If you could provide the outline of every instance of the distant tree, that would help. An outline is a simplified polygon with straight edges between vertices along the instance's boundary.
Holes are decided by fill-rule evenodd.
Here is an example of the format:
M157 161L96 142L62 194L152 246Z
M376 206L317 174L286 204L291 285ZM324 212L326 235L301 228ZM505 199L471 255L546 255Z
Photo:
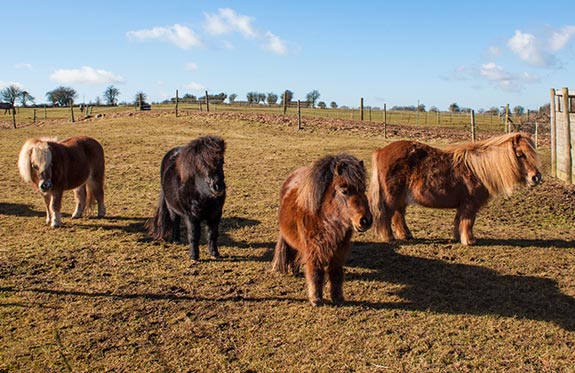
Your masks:
M113 106L117 105L118 97L120 94L120 90L112 85L106 88L103 95L105 100L107 104Z
M33 103L35 102L35 98L26 91L22 91L22 92L19 98L20 100L21 105L24 107L26 107L28 103L34 104Z
M525 108L519 105L513 108L513 113L517 115L523 115L525 112Z
M284 102L284 96L287 103L291 102L293 100L293 96L294 96L293 92L289 90L285 90L282 95L281 98L281 104L285 103Z
M499 115L500 113L499 109L496 107L492 107L484 112L487 114L494 115Z
M550 115L550 104L548 103L539 108L539 113L544 114Z
M228 96L229 103L234 103L234 102L236 99L238 95L234 93L233 93Z
M455 113L460 111L460 109L456 102L452 103L449 107L449 111Z
M436 106L432 106L429 110L429 112L433 112L435 113L439 112L438 108Z
M55 105L66 106L77 97L77 92L73 88L61 86L46 93L47 99Z
M419 112L423 112L427 111L425 109L425 105L423 104L419 104L417 108L417 111Z
M23 94L24 90L23 92L18 86L14 85L10 85L0 91L0 96L3 102L7 102L11 104L13 106L17 99L21 98Z
M334 101L333 101L330 103L330 107L334 109L339 107L338 106L336 102Z
M247 102L251 104L253 103L257 103L258 98L258 94L259 93L251 91L253 92L248 92L246 95Z
M325 102L324 101L320 101L319 103L318 101L318 107L321 109L326 109L327 106Z
M267 94L267 103L270 105L274 105L277 103L278 99L278 95L272 92L271 92Z
M145 103L147 99L147 95L143 92L141 91L137 93L136 92L134 104L138 105L141 103Z
M306 101L310 103L311 105L311 107L315 107L315 104L320 95L319 91L315 90L313 90L306 95Z
M181 101L187 103L195 103L197 102L197 98L196 96L192 94L187 93L182 97Z
M266 99L266 95L267 94L258 92L257 95L257 103L259 104L260 102L265 103Z

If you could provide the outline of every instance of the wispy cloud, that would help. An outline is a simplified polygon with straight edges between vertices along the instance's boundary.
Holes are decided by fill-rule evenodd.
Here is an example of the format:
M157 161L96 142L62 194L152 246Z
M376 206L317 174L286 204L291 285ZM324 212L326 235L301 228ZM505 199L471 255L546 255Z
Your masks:
M155 27L151 29L147 29L134 31L128 31L126 35L131 40L143 41L150 40L158 40L170 43L182 49L188 50L194 47L202 47L203 43L200 37L191 29L186 26L175 24L173 26L167 27Z
M517 92L522 90L526 84L538 82L539 80L538 76L525 72L520 74L508 72L502 67L492 62L480 66L482 67L479 70L479 76L485 79L506 91Z
M283 55L287 53L287 47L285 42L280 38L272 33L268 31L265 35L266 42L263 47L265 49L271 52L279 55Z
M187 63L184 68L189 71L197 71L198 69L198 65L195 63L189 62L191 63Z
M79 69L59 69L50 75L50 79L58 82L67 84L74 83L93 83L97 84L104 83L123 83L123 78L105 70L97 69L88 66L84 66Z
M560 50L564 48L571 40L575 39L575 26L566 26L558 30L553 32L550 38L550 42L549 46L550 50L555 52Z
M246 38L254 38L258 36L258 34L252 25L256 18L244 15L238 15L233 9L227 8L219 9L217 14L204 13L206 21L204 27L207 32L212 35L219 35L228 34L232 32L239 32Z
M199 83L195 82L191 82L189 83L184 85L184 88L194 91L201 91L205 90L205 86Z

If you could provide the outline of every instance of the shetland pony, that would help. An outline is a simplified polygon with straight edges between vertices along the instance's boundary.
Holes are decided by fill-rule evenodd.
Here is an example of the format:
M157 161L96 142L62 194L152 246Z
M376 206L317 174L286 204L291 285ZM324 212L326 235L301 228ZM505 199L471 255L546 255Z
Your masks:
M37 138L27 140L20 151L18 165L20 175L25 182L31 182L44 198L46 209L46 223L54 227L61 226L61 206L63 191L74 189L76 205L72 218L80 218L87 206L91 207L95 201L98 205L98 217L105 217L106 210L104 202L104 183L105 165L104 152L100 143L93 138L82 136L70 138L59 142L51 139Z
M218 230L226 195L226 188L223 169L225 148L225 140L215 136L205 136L194 140L184 146L178 146L168 151L162 159L160 171L161 179L161 187L159 201L153 217L147 224L150 235L155 239L164 239L171 235L173 241L180 241L180 222L183 217L185 223L190 247L189 253L192 260L199 260L199 243L201 232L201 222L205 220L208 231L208 249L212 258L220 258L217 246Z
M350 242L353 231L365 231L372 225L372 219L366 194L366 173L363 163L351 155L342 154L334 156L327 156L318 160L310 166L297 169L289 175L281 188L279 214L279 238L276 245L272 265L274 271L285 273L289 271L296 272L301 264L305 264L305 274L310 302L314 307L323 303L322 295L326 274L330 285L331 298L334 304L340 304L344 301L343 290L344 272L343 265L350 249Z
M432 208L451 208L456 209L453 233L453 241L466 245L473 245L475 240L472 230L478 212L488 201L490 197L501 194L509 196L516 185L525 184L532 186L539 184L542 178L538 169L539 161L534 143L527 133L513 133L495 137L484 141L455 146L442 150L414 141L400 141L394 142L373 153L372 162L373 169L370 184L370 203L374 219L374 229L383 241L393 241L392 222L397 239L411 239L412 235L405 221L406 206L413 203Z

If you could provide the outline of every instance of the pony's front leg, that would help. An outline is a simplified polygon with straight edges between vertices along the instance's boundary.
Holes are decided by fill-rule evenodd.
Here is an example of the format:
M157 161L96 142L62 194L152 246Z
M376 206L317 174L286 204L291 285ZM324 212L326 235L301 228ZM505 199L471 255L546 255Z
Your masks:
M82 217L84 210L86 206L86 187L84 183L83 185L79 187L74 190L74 194L76 203L76 207L74 212L72 216L72 218L78 218Z
M323 288L325 280L325 272L322 266L317 263L314 263L313 260L307 260L305 267L305 274L308 290L308 296L310 303L315 307L323 305Z
M217 242L219 234L219 224L220 220L219 218L212 221L207 221L208 245L208 249L211 257L215 259L221 258L217 246Z
M180 226L181 220L180 216L174 213L173 214L170 212L172 223L172 234L171 238L172 242L179 242L181 238L180 233Z
M46 224L50 224L51 222L51 212L50 207L51 199L51 195L43 195L44 203L45 201L46 217Z
M50 207L50 211L52 218L51 222L51 226L55 228L61 226L61 214L60 212L61 208L62 196L63 192L59 191L53 191L51 194Z
M328 270L328 276L330 284L330 293L332 302L339 305L344 302L343 288L344 276L344 272L343 265L336 263L330 263Z
M193 219L189 216L185 216L185 222L187 230L188 241L190 245L189 253L192 260L199 260L199 244L201 232L200 220Z
M476 241L473 232L473 227L476 217L477 210L467 210L459 211L459 209L455 219L456 224L454 230L454 240L460 241L462 245L469 246L473 245Z

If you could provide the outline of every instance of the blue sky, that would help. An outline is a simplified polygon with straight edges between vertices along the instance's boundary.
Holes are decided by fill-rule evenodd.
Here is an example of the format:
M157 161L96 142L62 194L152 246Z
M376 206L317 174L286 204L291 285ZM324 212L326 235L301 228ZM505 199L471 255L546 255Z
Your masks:
M234 93L243 101L249 91L280 94L286 89L293 91L295 99L304 99L312 89L320 92L320 101L356 107L363 96L365 105L390 107L422 104L444 110L452 103L478 110L508 104L534 110L549 102L549 88L575 87L575 6L571 0L539 1L363 1L216 1L201 0L148 2L144 1L114 1L82 2L65 0L54 3L45 1L7 2L2 5L3 44L0 61L0 89L14 83L35 97L37 103L45 103L47 92L59 86L73 87L78 93L77 103L94 101L111 84L120 90L120 101L132 102L137 92L145 92L150 101L160 101L178 94Z

